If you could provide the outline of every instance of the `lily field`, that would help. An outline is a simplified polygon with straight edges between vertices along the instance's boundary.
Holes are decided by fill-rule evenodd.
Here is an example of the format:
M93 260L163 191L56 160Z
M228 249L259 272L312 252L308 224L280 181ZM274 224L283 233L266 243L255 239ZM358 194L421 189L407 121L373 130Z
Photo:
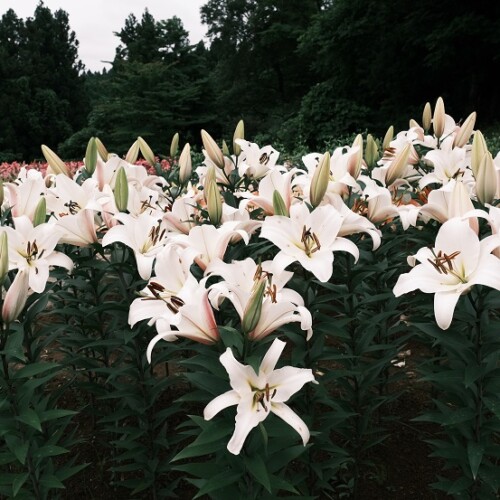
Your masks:
M358 135L353 142L326 152L304 154L300 162L282 161L278 150L246 140L243 122L238 123L229 146L202 129L203 160L196 163L189 144L179 146L179 135L173 137L169 152L159 158L140 136L124 157L106 151L105 138L90 138L84 161L67 163L43 144L44 164L1 164L0 284L2 288L0 327L0 497L20 499L85 498L341 499L398 498L447 498L498 499L500 490L500 154L493 155L483 134L476 127L476 112L457 124L440 98L402 132L390 127L383 139ZM380 459L394 432L414 432L420 425L425 460L433 460L429 477L407 477L408 493L396 489L390 478L398 469ZM410 386L426 388L425 403L399 411ZM412 448L394 452L411 455Z

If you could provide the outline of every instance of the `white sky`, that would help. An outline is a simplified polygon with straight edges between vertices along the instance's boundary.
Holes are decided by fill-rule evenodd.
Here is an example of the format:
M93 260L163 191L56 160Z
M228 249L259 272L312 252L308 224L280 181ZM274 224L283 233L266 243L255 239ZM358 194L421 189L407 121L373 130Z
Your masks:
M190 43L196 43L204 37L206 27L201 25L200 16L200 7L205 4L208 0L44 0L44 5L54 11L62 9L68 13L70 26L79 42L79 56L86 68L93 71L100 70L105 67L109 68L111 64L106 64L114 59L115 49L119 44L119 38L112 33L120 31L124 27L126 19L131 12L140 20L146 6L156 21L165 20L175 15L181 19L185 28L189 33ZM39 0L0 0L0 16L12 8L20 18L32 17Z

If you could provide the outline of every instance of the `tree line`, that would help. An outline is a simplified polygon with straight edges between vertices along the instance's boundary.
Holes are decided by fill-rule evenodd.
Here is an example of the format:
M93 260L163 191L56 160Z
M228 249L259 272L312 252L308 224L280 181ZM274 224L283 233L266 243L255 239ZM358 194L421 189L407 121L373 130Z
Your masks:
M64 10L52 11L41 2L31 17L23 21L10 9L0 18L0 160L29 160L40 157L40 144L47 144L66 158L82 158L88 138L98 135L110 150L123 154L139 134L158 152L167 152L172 134L179 132L182 140L197 144L201 127L209 130L213 136L230 138L236 122L244 118L248 137L260 141L278 143L289 150L301 146L320 148L332 138L365 131L382 135L389 124L405 128L404 118L411 115L419 122L424 103L443 96L448 112L458 120L476 109L482 130L495 126L500 115L499 87L495 77L500 71L500 4L495 2L456 0L422 0L418 2L383 0L207 0L200 11L208 42L193 44L179 17L158 21L146 10L140 19L130 14L117 34L119 44L110 71L88 72L78 57L78 42Z

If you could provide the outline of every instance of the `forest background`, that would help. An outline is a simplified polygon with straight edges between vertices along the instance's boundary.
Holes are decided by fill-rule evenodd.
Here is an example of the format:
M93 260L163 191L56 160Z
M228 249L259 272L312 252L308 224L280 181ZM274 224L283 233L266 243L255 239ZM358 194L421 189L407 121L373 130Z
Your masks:
M0 161L31 161L41 157L40 144L47 144L66 160L83 158L89 137L99 136L110 151L123 155L140 134L157 153L167 153L173 133L179 132L181 141L199 145L199 129L207 129L213 137L230 139L237 121L244 118L247 138L261 144L268 143L289 152L314 149L323 150L334 140L366 131L381 137L390 123L397 129L407 128L407 116L420 121L424 104L443 96L447 112L458 120L477 110L479 123L486 136L500 133L500 87L497 76L500 72L500 2L453 0L422 0L418 2L382 0L208 0L201 9L201 19L206 28L206 43L190 44L189 35L178 17L158 21L146 10L140 19L130 14L117 36L120 42L110 71L88 72L78 57L78 43L65 10L52 11L40 2L31 18L21 19L10 9L0 19Z

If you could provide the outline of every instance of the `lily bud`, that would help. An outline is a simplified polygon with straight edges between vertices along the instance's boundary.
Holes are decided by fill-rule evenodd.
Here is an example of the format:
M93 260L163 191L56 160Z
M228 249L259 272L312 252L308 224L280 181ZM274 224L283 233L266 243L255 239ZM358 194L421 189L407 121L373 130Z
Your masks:
M394 126L391 125L388 129L384 137L383 141L383 145L382 147L384 151L388 149L389 148L394 136Z
M143 138L139 136L137 140L138 142L140 151L145 160L152 166L154 166L156 162L154 153L150 147L147 143Z
M361 134L358 134L353 142L352 146L353 148L358 147L357 153L351 156L347 167L348 171L354 179L357 179L360 175L363 157L363 139Z
M289 217L289 213L285 203L282 196L281 195L277 190L274 190L273 195L273 205L274 215L277 215Z
M46 201L45 197L42 196L39 201L37 205L34 213L33 222L33 226L35 227L41 224L46 222Z
M71 178L70 173L65 164L59 157L56 153L51 150L48 146L42 144L41 149L43 154L47 162L55 174L63 174Z
M412 147L411 143L407 143L403 149L398 153L392 161L387 171L385 181L387 187L404 175L408 162Z
M455 137L454 142L454 147L462 147L466 145L469 140L474 128L476 120L476 112L472 112L463 123Z
M376 142L371 134L368 134L367 139L365 150L365 160L369 168L371 169L375 167L379 158L378 147Z
M15 321L25 306L28 297L29 287L29 273L24 271L18 271L17 274L5 295L2 309L2 318L5 324L9 324Z
M472 146L471 157L471 168L473 172L475 178L477 178L478 173L482 160L488 149L483 135L478 129L474 134Z
M118 170L116 177L114 192L115 202L117 208L120 212L124 212L127 210L129 193L128 181L124 167L122 165Z
M222 142L222 151L224 156L230 156L229 148L228 147L224 139Z
M183 149L179 158L179 180L181 185L186 184L189 180L191 176L192 170L192 162L190 150L190 144L186 143Z
M97 161L97 146L95 137L91 137L89 141L86 149L85 160L85 168L89 175L93 174L95 170Z
M484 205L491 203L495 198L497 187L497 176L495 167L491 153L489 151L483 156L476 179L476 194L479 201Z
M224 157L223 153L211 136L205 130L201 130L201 135L204 148L210 160L219 168L224 169L225 166L224 161Z
M133 164L137 161L139 153L139 142L136 140L131 146L128 151L125 157L125 161L129 163Z
M409 128L420 128L420 126L416 120L412 119L410 119L409 124Z
M205 194L205 201L206 201L209 218L213 225L216 226L219 224L222 217L222 204L220 192L215 179L215 171L211 176L207 177L204 188Z
M330 177L330 152L325 152L315 171L311 181L310 192L310 202L313 208L317 207L321 202L327 190Z
M234 132L233 139L233 151L236 156L239 156L241 152L241 147L236 141L236 139L244 139L244 121L240 120L237 125Z
M267 283L267 277L261 277L254 285L250 298L244 312L242 322L242 330L245 335L253 331L256 327L260 319L262 311L262 305Z
M108 160L109 154L106 148L102 142L98 137L95 138L97 149L99 155L105 162Z
M172 139L170 147L170 158L174 158L177 155L179 142L179 133L175 133Z
M444 101L440 96L437 100L432 121L433 125L434 135L439 139L443 135L445 126L445 112Z
M0 235L0 287L2 286L6 275L9 269L8 246L8 235L4 230Z
M4 201L4 184L2 179L0 179L0 212Z
M431 103L427 102L424 107L422 118L422 122L424 131L427 133L427 132L430 128L432 121L432 114Z

